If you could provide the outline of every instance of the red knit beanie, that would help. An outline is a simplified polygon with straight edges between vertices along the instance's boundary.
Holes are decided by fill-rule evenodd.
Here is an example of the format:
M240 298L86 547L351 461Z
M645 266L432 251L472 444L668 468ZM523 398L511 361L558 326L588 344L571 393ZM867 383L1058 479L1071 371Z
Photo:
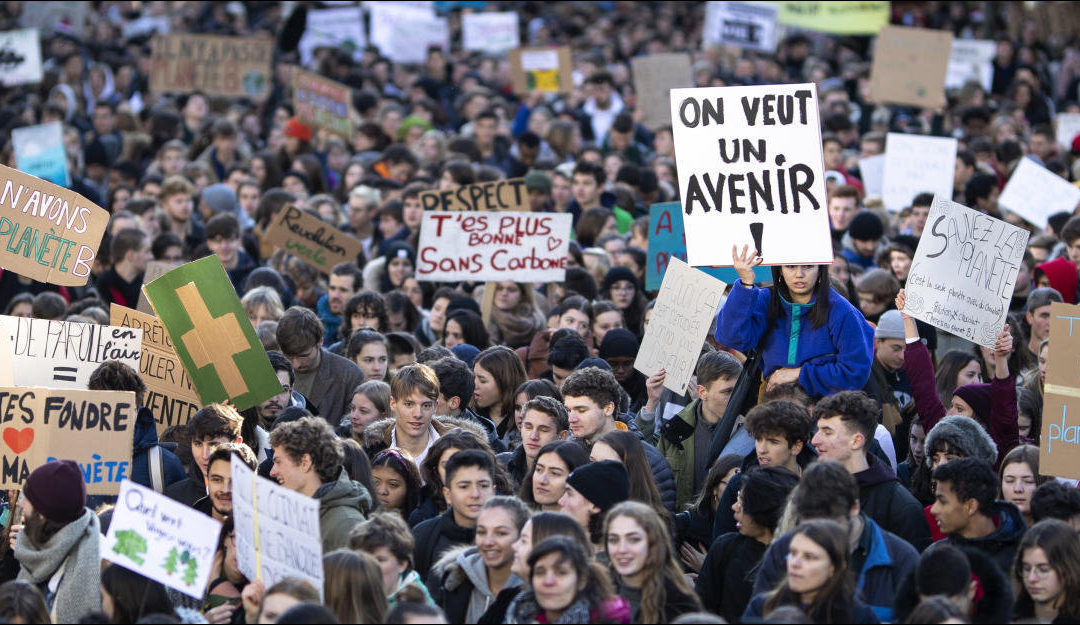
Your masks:
M83 473L75 462L68 460L50 461L33 471L24 485L22 492L36 511L49 520L61 523L69 523L79 518L83 513L86 500L86 490Z
M312 132L310 128L294 117L288 120L284 126L283 132L286 137L290 137L305 141L310 141L312 137Z

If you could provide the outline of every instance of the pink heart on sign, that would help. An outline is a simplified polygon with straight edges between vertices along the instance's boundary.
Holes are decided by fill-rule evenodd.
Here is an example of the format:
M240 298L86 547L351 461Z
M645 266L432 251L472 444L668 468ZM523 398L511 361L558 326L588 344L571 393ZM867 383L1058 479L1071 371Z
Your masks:
M548 242L548 250L553 251L560 246L563 242L562 238L549 237Z

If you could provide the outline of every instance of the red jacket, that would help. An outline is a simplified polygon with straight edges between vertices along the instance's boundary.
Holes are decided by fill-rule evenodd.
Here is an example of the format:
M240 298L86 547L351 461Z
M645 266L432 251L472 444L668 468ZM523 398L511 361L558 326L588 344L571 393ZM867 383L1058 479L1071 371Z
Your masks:
M1063 256L1043 263L1036 266L1035 271L1036 282L1040 272L1047 276L1051 287L1058 291L1066 303L1075 305L1078 288L1078 274L1076 265Z

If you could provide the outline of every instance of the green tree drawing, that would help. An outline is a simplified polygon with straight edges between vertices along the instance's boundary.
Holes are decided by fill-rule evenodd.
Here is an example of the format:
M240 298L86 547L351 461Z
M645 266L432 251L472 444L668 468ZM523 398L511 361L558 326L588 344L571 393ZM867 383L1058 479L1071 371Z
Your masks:
M145 538L140 534L134 530L121 530L116 532L116 542L113 547L113 552L127 557L138 564L144 564L144 558L141 556L147 552L147 543Z
M180 562L180 554L174 546L169 552L163 565L163 568L170 576L178 571Z
M187 586L193 586L197 580L198 574L198 561L194 558L188 558L182 579Z

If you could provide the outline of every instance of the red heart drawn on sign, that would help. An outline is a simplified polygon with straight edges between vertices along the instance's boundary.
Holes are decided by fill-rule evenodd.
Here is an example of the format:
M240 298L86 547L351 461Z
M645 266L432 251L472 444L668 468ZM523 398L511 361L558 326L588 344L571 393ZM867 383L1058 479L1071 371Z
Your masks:
M33 428L24 428L22 431L15 428L9 427L4 429L3 434L3 440L7 445L15 454L19 454L29 448L33 442L34 438L34 432Z
M549 252L554 250L560 246L563 242L562 238L549 237L547 244Z

